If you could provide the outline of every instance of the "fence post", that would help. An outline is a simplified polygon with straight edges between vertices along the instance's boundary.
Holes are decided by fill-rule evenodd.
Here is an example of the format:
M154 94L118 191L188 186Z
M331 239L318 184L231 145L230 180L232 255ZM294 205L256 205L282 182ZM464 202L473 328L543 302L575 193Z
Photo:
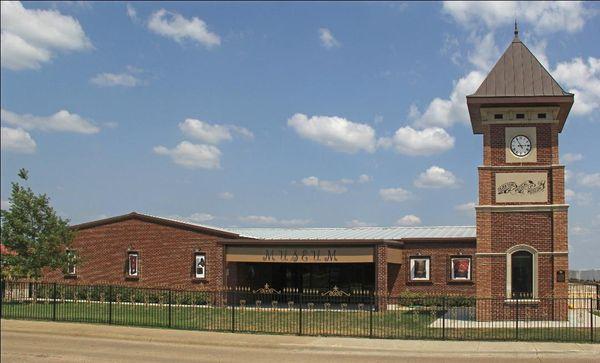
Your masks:
M594 320L593 307L594 306L593 302L593 298L590 297L590 340L593 344L594 340L594 323L593 325Z
M443 297L442 317L442 339L445 340L446 338L445 326L446 320L445 322L446 308L446 296Z
M371 306L369 318L369 338L372 338L373 336L373 316L375 305L375 294L373 293L371 301Z
M52 317L52 321L55 321L56 319L56 305L57 293L56 288L57 284L55 283L53 283L53 304Z
M600 310L600 283L597 283L596 286L596 310Z
M515 340L519 340L519 299L517 296L516 301L516 315L515 320L516 324L515 339Z
M109 319L108 323L109 325L112 324L112 309L113 291L113 287L111 284L109 287L109 298L108 296L109 302Z
M299 297L299 324L298 322L299 328L299 335L301 335L303 334L303 330L302 323L303 325L302 314L302 307L303 301L302 296L302 292L300 292ZM300 289L299 291L301 291Z
M3 312L3 308L5 297L5 282L2 278L2 280L0 280L0 317L3 317L2 312Z
M231 331L234 332L235 332L235 293L234 291L230 291L229 294L234 294L233 298L230 303L231 305L232 313L231 322L232 320L231 327Z
M172 323L172 291L170 288L168 291L168 327L171 327Z

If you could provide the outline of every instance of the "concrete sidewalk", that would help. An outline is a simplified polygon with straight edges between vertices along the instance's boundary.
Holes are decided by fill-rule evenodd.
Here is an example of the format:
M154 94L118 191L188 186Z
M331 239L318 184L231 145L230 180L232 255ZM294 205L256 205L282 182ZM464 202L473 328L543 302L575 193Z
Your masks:
M473 342L392 340L240 334L188 331L67 323L2 320L1 349L2 362L30 362L43 360L55 362L78 361L141 361L155 362L178 361L232 362L236 361L255 362L312 362L339 360L354 362L430 361L437 360L452 362L477 361L512 361L516 359L526 361L600 361L600 344L517 342Z

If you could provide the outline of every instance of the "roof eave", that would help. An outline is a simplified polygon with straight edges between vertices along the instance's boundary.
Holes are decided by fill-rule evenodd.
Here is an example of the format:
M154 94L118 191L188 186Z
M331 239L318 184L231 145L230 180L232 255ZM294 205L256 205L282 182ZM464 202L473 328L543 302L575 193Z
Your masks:
M70 226L71 230L81 230L128 220L133 219L184 229L215 235L221 237L238 238L239 235L231 232L197 225L153 216L142 214L134 212L126 214L92 221Z
M341 244L365 245L380 244L397 245L401 246L406 242L464 242L475 242L477 237L430 237L428 238L412 238L390 239L252 239L248 238L232 239L223 239L216 241L221 244L236 245L309 245L330 244L334 245Z
M561 132L574 102L574 94L569 93L564 95L556 96L484 96L470 95L466 96L467 102L472 128L474 134L483 134L483 129L480 111L481 107L508 106L557 106L560 108L558 116L559 124L559 132Z

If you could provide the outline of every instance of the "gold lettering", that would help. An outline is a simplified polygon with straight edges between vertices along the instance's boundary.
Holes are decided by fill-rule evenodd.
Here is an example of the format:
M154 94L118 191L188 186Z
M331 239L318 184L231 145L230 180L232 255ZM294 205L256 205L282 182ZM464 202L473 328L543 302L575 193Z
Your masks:
M337 261L336 252L335 248L334 250L328 250L328 256L326 260L327 261Z
M263 261L272 261L273 259L273 250L265 249L265 255L263 257Z
M305 248L302 252L302 256L301 257L302 261L306 261L308 260L307 251Z

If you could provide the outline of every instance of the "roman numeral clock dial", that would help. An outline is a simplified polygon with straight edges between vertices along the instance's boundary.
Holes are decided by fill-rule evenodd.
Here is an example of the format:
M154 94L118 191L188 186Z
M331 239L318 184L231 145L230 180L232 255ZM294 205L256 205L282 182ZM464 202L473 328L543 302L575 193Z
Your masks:
M510 147L513 154L519 157L523 157L529 154L531 150L531 142L529 138L523 135L517 135L511 140Z

